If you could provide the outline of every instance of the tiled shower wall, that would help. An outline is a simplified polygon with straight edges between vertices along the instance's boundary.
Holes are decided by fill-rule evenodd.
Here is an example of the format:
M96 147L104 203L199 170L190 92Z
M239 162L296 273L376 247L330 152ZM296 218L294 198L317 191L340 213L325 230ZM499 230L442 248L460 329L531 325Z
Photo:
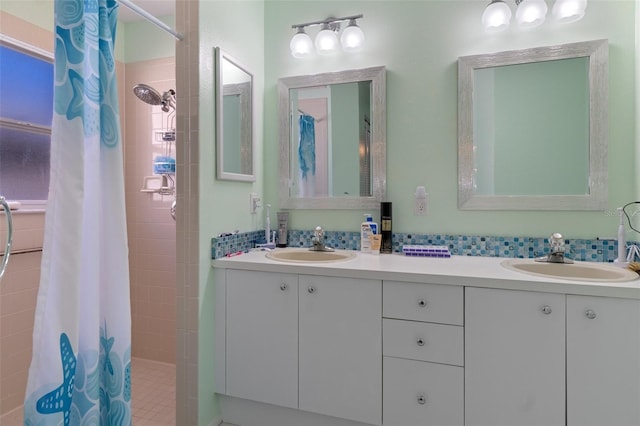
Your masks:
M171 118L157 107L146 104L134 96L132 89L135 84L142 83L150 85L161 93L170 89L175 89L175 58L169 58L129 63L125 65L123 130L125 153L125 181L131 288L132 326L132 356L175 364L176 296L176 225L170 214L170 207L174 196L140 192L145 178L153 175L153 159L158 155L165 155L164 146L155 140L155 131L172 125ZM171 154L175 159L175 145Z
M40 275L41 252L43 236L44 220L44 213L21 213L13 215L13 247L6 270L0 284L0 415L22 405L25 393L29 366L32 353L32 339L35 308ZM0 214L0 241L3 246L0 251L4 252L4 246L6 239L6 222L4 214Z

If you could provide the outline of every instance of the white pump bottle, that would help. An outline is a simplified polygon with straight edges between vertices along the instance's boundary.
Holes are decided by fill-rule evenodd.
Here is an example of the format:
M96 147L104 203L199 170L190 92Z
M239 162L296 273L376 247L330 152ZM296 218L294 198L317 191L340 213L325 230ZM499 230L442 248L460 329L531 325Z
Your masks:
M626 266L628 263L626 257L626 233L624 223L623 208L620 207L616 209L618 213L619 217L619 223L617 235L618 245L618 255L614 262L619 266Z

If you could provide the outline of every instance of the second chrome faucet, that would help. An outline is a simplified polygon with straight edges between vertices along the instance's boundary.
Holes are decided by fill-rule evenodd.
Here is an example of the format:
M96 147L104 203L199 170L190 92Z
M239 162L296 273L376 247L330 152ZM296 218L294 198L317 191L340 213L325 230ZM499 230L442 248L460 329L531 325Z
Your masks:
M570 259L565 257L565 244L564 237L559 233L553 233L549 238L550 249L550 253L546 256L539 257L534 260L538 262L559 263L570 264L575 263Z

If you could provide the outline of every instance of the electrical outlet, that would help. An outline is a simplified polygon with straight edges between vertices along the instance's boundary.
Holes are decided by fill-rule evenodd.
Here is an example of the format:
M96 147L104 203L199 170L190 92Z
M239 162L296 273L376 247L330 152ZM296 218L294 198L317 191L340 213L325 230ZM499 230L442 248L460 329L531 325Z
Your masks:
M414 195L415 196L414 201L414 216L422 216L427 215L428 207L428 194L427 194L424 186L418 186Z
M424 197L426 198L416 198L415 201L414 211L414 215L418 216L422 216L427 215L427 201L428 197Z
M257 193L250 193L250 213L252 214L256 214L257 212L257 208L259 207L259 203L260 199Z

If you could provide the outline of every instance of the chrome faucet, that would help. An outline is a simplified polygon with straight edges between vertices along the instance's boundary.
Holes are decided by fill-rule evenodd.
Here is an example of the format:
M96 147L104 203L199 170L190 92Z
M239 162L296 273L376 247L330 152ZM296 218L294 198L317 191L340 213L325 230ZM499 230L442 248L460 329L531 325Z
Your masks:
M315 251L332 252L336 249L324 245L324 231L321 226L317 226L314 231L314 235L312 238L312 247L308 250Z
M538 262L561 263L568 264L574 263L573 260L569 259L565 257L565 247L563 235L559 233L553 233L549 238L550 247L550 251L549 255L540 257L534 260Z

